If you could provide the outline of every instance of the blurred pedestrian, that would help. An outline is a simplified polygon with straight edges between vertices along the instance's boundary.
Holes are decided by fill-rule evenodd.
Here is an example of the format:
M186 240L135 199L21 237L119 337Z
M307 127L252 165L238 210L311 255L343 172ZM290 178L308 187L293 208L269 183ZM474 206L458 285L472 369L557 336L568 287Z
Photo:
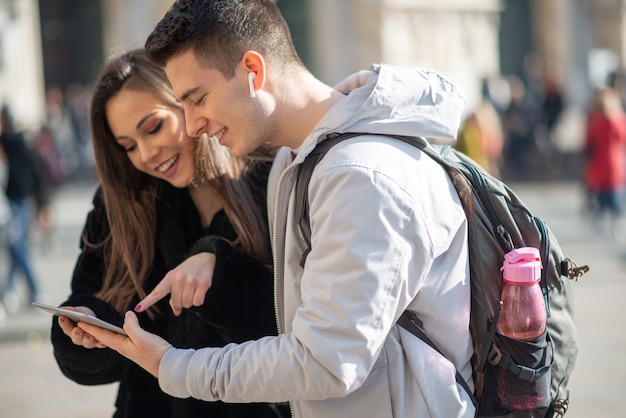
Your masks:
M62 158L56 145L53 133L47 124L43 124L37 133L34 138L33 148L47 172L50 184L56 190L63 182L65 178L65 169L63 166Z
M623 231L622 219L623 205L623 193L626 186L626 116L622 107L619 94L613 89L607 88L598 92L597 99L594 109L590 113L587 127L584 151L586 158L584 173L585 185L592 197L595 209L593 215L599 226L603 226L601 222L607 213L610 218L610 229L616 238L620 238Z
M8 225L11 218L11 210L10 203L6 195L5 190L8 179L8 159L0 142L0 260L4 260L5 252L7 248L7 235ZM5 267L6 263L0 263L1 267L0 268L0 326L4 324L6 320L6 311L2 302L3 296L2 290L5 278Z
M11 312L18 312L21 302L15 280L18 273L22 273L26 281L29 292L29 302L35 301L46 302L47 298L40 288L31 259L29 238L31 225L39 212L48 210L48 196L33 152L29 147L23 133L16 130L8 107L2 107L0 122L0 143L4 149L8 162L8 179L6 189L6 193L11 206L11 219L8 229L8 238L10 262L4 296L5 307Z
M510 166L515 180L526 180L529 175L529 158L532 152L535 148L535 133L536 121L534 105L527 94L525 85L519 77L515 76L511 76L507 78L509 83L511 96L511 101L504 113L502 121L505 139L505 149L504 153L505 163Z
M65 178L60 155L57 149L51 132L48 126L44 124L35 136L32 146L37 167L41 175L42 187L46 192L49 200L51 201L62 184ZM40 249L44 255L50 255L58 246L59 242L55 235L53 214L47 205L42 205L38 211L38 217L37 222L39 235L37 236Z
M615 70L611 71L607 77L607 87L614 90L618 95L623 109L626 109L626 74L624 70Z
M11 207L5 191L8 183L8 169L9 171L8 158L0 142L0 250L3 248L4 234L11 218ZM0 275L0 281L2 278Z
M541 118L547 142L550 147L554 146L556 130L565 109L565 102L561 85L558 76L553 72L547 72L544 82L544 88L543 101L541 107Z
M46 123L52 134L54 139L56 148L60 155L60 159L64 178L70 177L75 173L78 168L79 160L78 150L79 148L78 127L76 119L71 107L67 104L62 90L57 86L51 86L46 93L46 105L47 119Z
M500 171L501 157L503 146L503 136L502 127L499 115L494 107L487 97L483 97L483 99L464 121L459 131L458 139L455 145L455 148L467 155L475 161L490 174L496 177L500 178Z
M76 173L81 178L95 178L95 161L93 153L93 148L91 144L91 136L89 120L89 114L91 94L91 88L78 81L69 84L65 90L65 96L67 104L70 109L76 124L76 128L78 165Z

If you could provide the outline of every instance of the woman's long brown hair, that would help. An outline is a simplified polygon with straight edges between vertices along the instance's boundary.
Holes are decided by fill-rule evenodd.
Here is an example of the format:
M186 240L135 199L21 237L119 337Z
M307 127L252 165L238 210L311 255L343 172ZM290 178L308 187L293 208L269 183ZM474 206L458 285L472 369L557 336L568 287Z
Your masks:
M121 314L127 310L135 297L143 298L146 294L142 286L151 270L154 257L156 226L156 201L162 181L139 171L131 163L126 153L116 142L108 124L105 112L106 103L123 88L150 93L175 108L183 110L174 95L163 70L151 64L146 58L143 49L138 49L126 53L109 61L101 71L92 97L90 114L93 145L97 170L103 192L110 233L102 242L88 242L87 237L82 237L88 247L102 246L105 260L103 286L97 296L114 306ZM266 191L253 190L258 184L245 175L261 159L268 160L272 158L272 152L267 150L252 158L237 158L232 156L227 148L205 136L199 139L196 151L197 169L220 195L224 203L224 209L238 236L235 243L270 267L271 261L266 220L255 196Z

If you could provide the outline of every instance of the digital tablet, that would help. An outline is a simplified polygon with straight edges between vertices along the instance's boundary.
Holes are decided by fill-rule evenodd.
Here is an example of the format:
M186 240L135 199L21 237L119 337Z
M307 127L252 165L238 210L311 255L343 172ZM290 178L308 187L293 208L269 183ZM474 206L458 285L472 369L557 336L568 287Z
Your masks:
M96 317L79 312L67 309L56 307L34 302L32 302L32 305L54 315L60 316L64 316L75 322L84 322L109 330L120 334L127 335L127 333L121 328Z

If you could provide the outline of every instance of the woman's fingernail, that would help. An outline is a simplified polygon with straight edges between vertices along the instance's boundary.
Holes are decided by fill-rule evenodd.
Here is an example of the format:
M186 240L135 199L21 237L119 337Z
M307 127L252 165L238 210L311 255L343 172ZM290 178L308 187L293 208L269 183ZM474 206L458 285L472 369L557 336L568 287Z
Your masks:
M142 307L142 305L141 304L137 304L134 310L136 311L140 311Z

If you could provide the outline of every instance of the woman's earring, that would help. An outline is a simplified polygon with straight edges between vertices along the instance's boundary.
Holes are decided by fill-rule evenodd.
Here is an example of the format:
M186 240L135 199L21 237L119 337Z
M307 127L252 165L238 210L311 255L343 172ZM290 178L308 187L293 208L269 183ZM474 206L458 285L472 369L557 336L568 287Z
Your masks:
M256 97L254 85L253 80L254 82L255 75L253 72L249 72L248 75L248 80L250 95L251 98L255 98Z

